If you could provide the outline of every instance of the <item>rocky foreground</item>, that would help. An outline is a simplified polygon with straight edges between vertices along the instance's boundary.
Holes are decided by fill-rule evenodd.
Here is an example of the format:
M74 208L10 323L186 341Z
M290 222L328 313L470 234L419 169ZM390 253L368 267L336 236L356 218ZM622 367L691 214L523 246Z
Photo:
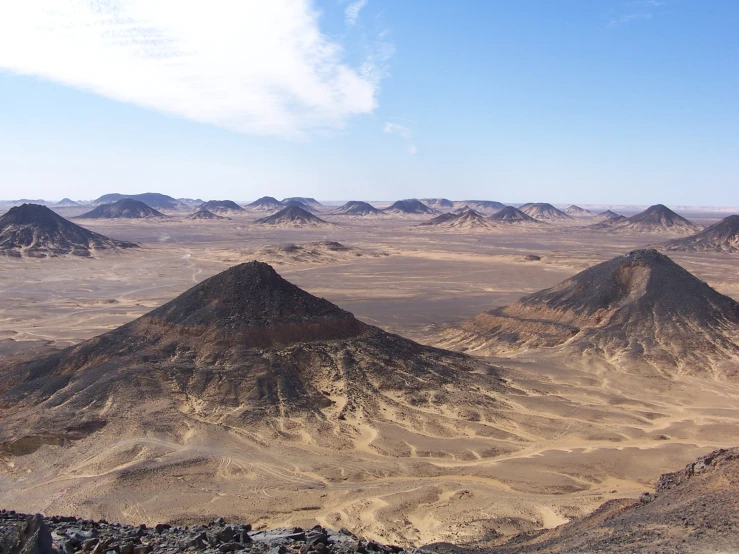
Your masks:
M250 552L256 554L342 554L346 553L373 554L421 553L419 549L406 550L398 546L385 545L359 538L346 529L335 531L316 526L308 530L300 528L283 528L266 531L253 531L250 524L229 524L220 518L206 525L174 526L167 524L131 526L103 521L93 521L64 516L45 517L0 510L0 553L5 554L41 554L87 552L93 554L124 554L175 553L187 551L204 553Z

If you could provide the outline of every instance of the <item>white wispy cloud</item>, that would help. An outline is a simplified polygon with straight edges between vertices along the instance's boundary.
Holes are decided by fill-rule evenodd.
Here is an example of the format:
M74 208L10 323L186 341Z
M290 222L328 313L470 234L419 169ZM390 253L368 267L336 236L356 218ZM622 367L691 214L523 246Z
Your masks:
M413 142L413 134L410 128L401 124L386 122L383 127L383 132L389 134L395 134L401 137L406 143L408 153L415 155L418 152L417 148Z
M608 25L612 27L628 23L635 21L643 20L647 20L652 18L652 14L648 13L633 13L631 14L626 14L618 16L611 17Z
M615 27L637 21L643 21L652 19L655 15L659 13L659 9L668 5L668 0L633 0L628 2L622 3L619 9L611 10L608 25L610 27Z
M357 22L359 16L359 12L366 6L368 0L356 0L348 5L345 10L345 21L348 26L354 26Z
M130 103L244 133L299 137L314 130L340 128L353 116L370 113L376 108L380 80L388 73L382 66L393 51L371 52L356 68L346 62L341 44L320 32L319 15L310 0L271 0L267 1L221 0L202 1L190 0L24 0L0 2L0 71L31 75ZM351 13L358 16L361 4Z

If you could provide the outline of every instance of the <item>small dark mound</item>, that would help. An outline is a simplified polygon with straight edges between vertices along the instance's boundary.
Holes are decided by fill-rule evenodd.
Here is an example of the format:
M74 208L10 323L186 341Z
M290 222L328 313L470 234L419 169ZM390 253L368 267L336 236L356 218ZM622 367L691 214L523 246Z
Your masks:
M281 225L298 227L303 226L331 226L331 224L300 207L294 206L289 206L270 216L256 220L255 223L262 225L273 225L277 226Z
M247 205L247 209L248 208L259 210L275 210L283 208L285 206L279 201L273 197L268 196L264 196L251 203Z
M445 213L423 222L418 225L421 226L435 226L443 224L452 221L456 220L460 214L450 213Z
M34 204L24 204L12 208L0 218L0 251L8 256L17 257L23 256L38 257L58 256L69 254L87 257L95 250L135 248L139 245L128 242L115 240L83 228L57 214L45 206Z
M230 218L218 215L206 209L201 209L196 212L187 216L187 219L196 220L230 220Z
M537 220L516 208L511 206L506 206L489 218L495 222L510 223L539 223Z
M205 202L198 207L199 210L206 210L213 213L221 213L244 212L245 210L240 206L234 202L229 200L214 200Z
M520 207L520 211L538 220L567 220L572 217L548 203L528 203Z
M699 232L702 228L676 213L663 205L659 204L650 207L646 210L624 220L606 222L611 224L611 228L618 231L626 231L659 233L669 232L669 233L692 234Z
M140 201L129 198L125 198L110 204L104 204L99 206L88 212L76 217L93 219L94 218L117 219L121 218L126 219L157 218L162 218L167 217L162 213Z
M361 201L350 201L335 210L335 214L346 215L360 216L375 215L380 215L382 212L368 203Z

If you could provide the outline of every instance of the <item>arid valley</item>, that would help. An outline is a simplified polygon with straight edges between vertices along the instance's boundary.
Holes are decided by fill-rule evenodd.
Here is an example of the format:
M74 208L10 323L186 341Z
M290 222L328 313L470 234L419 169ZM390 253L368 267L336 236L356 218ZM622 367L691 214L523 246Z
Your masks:
M456 224L420 225L445 212L347 215L328 205L313 210L323 223L284 221L258 223L278 209L222 213L223 219L190 217L187 211L166 212L167 217L79 218L89 207L54 207L58 214L91 231L138 247L94 251L92 256L0 257L0 347L4 385L0 383L0 506L30 513L61 514L133 524L190 524L220 518L251 523L255 529L319 525L405 546L445 542L472 547L500 545L516 534L552 528L586 515L611 499L635 499L652 490L657 479L714 450L739 445L739 330L737 253L716 248L676 248L668 245L726 218L731 212L675 209L696 227L612 225L599 228L595 214L556 219L539 212L538 224L504 225L474 211ZM357 321L349 334L325 322L303 332L294 325L242 352L224 330L243 312L199 316L197 327L167 314L168 325L192 327L181 353L160 321L135 320L181 296L165 313L186 312L199 283L208 298L224 287L236 290L234 300L216 300L228 309L248 296L245 281L284 290L284 280L299 288L295 302L311 307L317 296L334 304L322 318ZM546 310L519 298L551 288L554 295L581 272L611 259L624 292L618 306L657 306L649 313L634 312L614 333L580 331L601 324L577 320L589 311L589 289L600 277L586 273L568 298L572 333L557 341ZM36 359L55 359L48 392L18 388L36 371L45 376ZM177 365L185 357L192 374L188 383L178 382ZM635 262L624 271L623 256L635 251ZM82 342L121 327L102 342ZM686 335L685 355L673 352ZM658 274L674 286L655 283Z

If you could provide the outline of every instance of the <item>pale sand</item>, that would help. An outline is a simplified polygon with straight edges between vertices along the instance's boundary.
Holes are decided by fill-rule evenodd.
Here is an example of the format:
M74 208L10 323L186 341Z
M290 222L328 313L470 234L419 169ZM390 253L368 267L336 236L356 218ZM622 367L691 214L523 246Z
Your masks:
M285 524L343 526L384 541L420 544L436 540L473 542L495 531L505 533L555 525L587 512L609 498L639 495L663 472L676 469L713 448L739 444L739 385L684 378L674 381L646 379L606 365L531 351L513 359L497 359L512 387L503 416L476 412L472 406L442 406L426 417L435 424L422 432L399 420L377 426L360 420L350 422L353 448L344 451L318 446L307 424L289 419L280 423L292 438L282 441L196 419L191 405L179 436L139 436L121 424L115 435L105 430L65 448L45 446L32 455L5 460L0 471L0 505L11 508L151 524L167 519L192 520L223 516L269 526ZM0 338L70 345L125 323L229 266L250 260L261 245L335 240L359 250L388 252L389 257L338 257L306 263L280 259L276 268L286 279L355 313L360 319L425 343L442 323L457 322L552 285L597 262L664 239L641 235L613 237L568 225L549 225L546 230L512 228L509 232L437 233L412 228L419 219L321 217L341 223L342 227L328 230L271 230L252 226L253 214L226 221L83 221L84 226L114 238L141 242L145 249L93 259L0 260ZM669 252L671 258L724 294L739 298L738 255ZM527 254L541 255L541 261L524 261Z

